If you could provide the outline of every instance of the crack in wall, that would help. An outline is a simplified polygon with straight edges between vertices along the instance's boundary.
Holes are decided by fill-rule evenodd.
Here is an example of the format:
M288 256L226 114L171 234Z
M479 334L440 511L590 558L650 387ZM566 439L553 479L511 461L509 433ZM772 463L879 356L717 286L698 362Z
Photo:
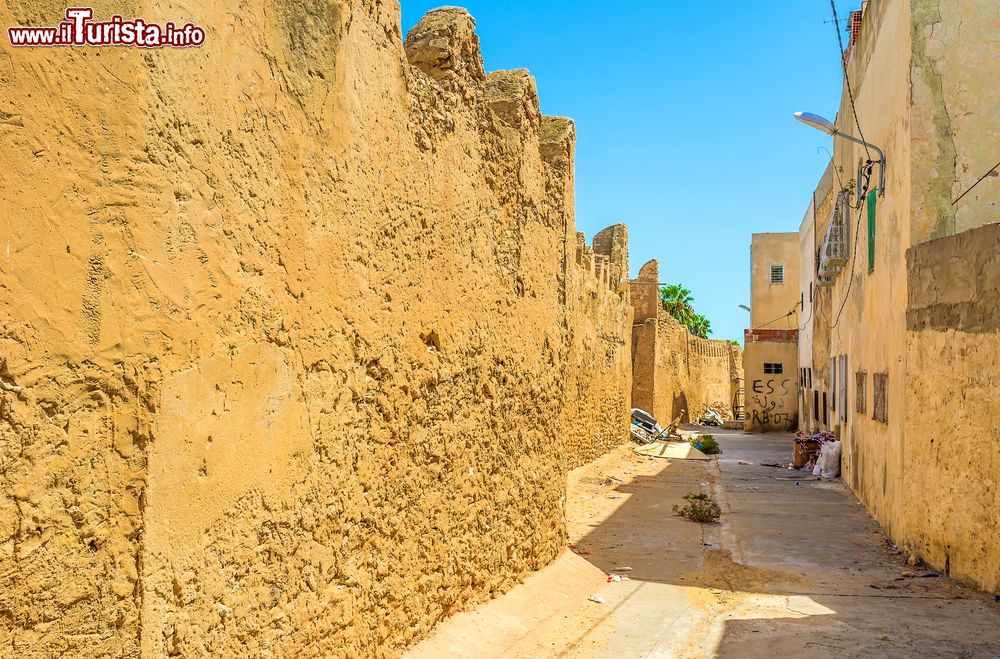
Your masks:
M951 120L945 99L942 76L938 69L936 57L929 52L929 41L935 38L935 30L945 28L940 11L940 0L912 0L912 46L911 103L915 106L922 105L924 100L930 105L932 136L937 152L933 160L933 175L929 177L929 187L923 198L936 216L935 227L931 237L936 238L953 234L956 229L955 210L950 203L957 178L957 152ZM914 86L918 80L926 86L928 98L917 100Z

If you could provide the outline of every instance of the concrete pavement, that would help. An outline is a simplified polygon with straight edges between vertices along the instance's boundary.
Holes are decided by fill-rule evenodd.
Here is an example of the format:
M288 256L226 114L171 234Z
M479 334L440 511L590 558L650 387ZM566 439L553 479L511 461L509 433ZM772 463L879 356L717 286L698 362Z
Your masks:
M469 656L485 657L1000 657L1000 603L925 569L908 567L840 481L828 482L760 464L790 461L792 439L787 435L746 435L737 431L715 431L724 451L717 462L671 461L638 457L626 446L571 474L567 504L568 542L574 549L512 592L443 623L432 637L411 651L413 657ZM675 516L671 509L686 492L712 491L724 509L720 525L700 525ZM607 583L609 572L630 576L629 582ZM591 593L605 598L604 605L588 601Z

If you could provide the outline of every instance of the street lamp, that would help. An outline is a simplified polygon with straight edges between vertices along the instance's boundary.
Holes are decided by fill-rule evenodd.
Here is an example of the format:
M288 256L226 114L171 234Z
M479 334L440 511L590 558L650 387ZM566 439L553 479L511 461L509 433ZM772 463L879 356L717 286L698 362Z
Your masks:
M738 307L748 312L748 313L752 313L751 310L751 308L749 306L740 304Z
M794 115L795 119L803 123L834 137L841 137L848 140L871 148L878 153L880 169L879 176L878 193L879 197L884 197L884 176L886 163L886 159L884 154L880 148L863 140L842 132L831 122L823 117L809 112L796 112Z

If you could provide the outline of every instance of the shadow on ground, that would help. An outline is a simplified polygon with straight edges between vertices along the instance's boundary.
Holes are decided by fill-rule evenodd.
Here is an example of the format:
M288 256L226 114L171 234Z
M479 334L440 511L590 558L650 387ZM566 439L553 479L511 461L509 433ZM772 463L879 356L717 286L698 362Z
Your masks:
M575 551L606 573L628 575L630 582L608 584L606 608L566 617L575 634L553 634L526 654L573 656L864 657L1000 657L1000 609L992 599L927 570L907 567L902 556L891 553L877 526L841 483L797 478L798 473L764 466L760 463L787 462L791 457L792 436L754 436L735 431L712 431L724 449L717 463L636 459L635 475L602 494L618 507L606 519L588 509L589 498L568 508L570 535L577 538ZM677 517L672 510L686 492L714 491L725 511L721 525L701 525Z

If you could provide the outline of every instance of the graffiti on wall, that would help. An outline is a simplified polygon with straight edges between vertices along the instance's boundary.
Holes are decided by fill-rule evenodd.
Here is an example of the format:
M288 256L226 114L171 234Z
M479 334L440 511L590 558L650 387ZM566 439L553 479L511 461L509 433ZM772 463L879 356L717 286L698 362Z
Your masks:
M769 425L785 427L795 422L792 413L786 410L786 403L791 393L791 380L787 378L780 381L773 379L764 380L758 379L753 381L752 388L752 399L754 404L751 414L752 423L765 426Z

